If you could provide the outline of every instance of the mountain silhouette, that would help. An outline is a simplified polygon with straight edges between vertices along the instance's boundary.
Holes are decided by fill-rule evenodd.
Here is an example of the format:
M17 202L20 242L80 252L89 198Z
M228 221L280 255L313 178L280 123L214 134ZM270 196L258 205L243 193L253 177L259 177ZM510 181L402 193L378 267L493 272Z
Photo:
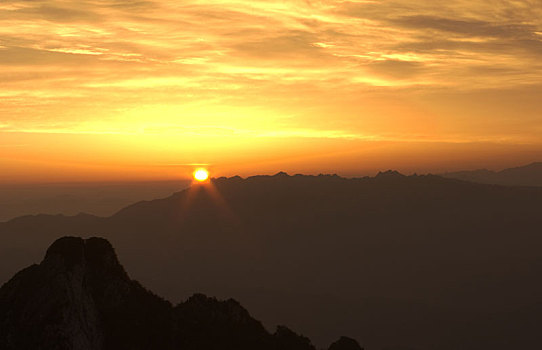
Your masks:
M75 215L82 212L103 216L109 216L125 206L144 199L153 199L162 197L190 186L190 180L179 180L175 181L114 182L64 183L18 184L0 182L0 223L22 215L35 214L54 214L61 213L67 215Z
M114 244L123 262L136 278L169 300L178 300L199 292L223 298L232 297L246 305L266 326L284 322L310 337L317 345L330 343L345 333L361 340L367 349L480 350L485 349L538 349L542 341L538 326L542 321L542 279L541 228L542 187L513 187L479 184L431 175L408 177L392 171L370 178L347 179L334 175L313 176L278 174L274 176L218 178L205 185L197 185L166 198L136 203L107 218L84 215L71 217L43 215L22 217L0 224L0 279L5 280L29 261L38 261L40 254L52 240L65 235L103 236Z
M542 162L536 162L528 165L512 168L505 169L500 171L492 171L485 169L469 171L450 172L441 175L445 177L480 183L516 186L542 186Z
M122 350L155 349L212 350L224 349L239 350L259 349L268 350L315 350L308 338L299 335L283 326L279 326L274 334L268 333L260 322L256 320L235 300L219 301L201 294L196 294L174 307L170 303L155 295L130 278L118 261L114 249L107 240L93 237L85 240L77 237L64 237L53 242L40 265L33 265L19 272L0 289L0 348L7 350L41 349L92 350L109 349ZM337 344L341 342L343 338L329 348L337 350Z
M360 346L357 341L351 338L346 337L342 336L340 339L330 345L329 350L363 350Z

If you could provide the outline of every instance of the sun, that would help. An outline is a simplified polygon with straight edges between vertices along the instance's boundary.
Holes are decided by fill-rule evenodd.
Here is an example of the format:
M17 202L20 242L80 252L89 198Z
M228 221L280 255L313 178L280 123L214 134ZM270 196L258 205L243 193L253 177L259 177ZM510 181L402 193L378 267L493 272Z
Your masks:
M198 169L196 169L193 174L195 180L199 182L203 182L207 180L209 178L209 174L207 170L202 168Z

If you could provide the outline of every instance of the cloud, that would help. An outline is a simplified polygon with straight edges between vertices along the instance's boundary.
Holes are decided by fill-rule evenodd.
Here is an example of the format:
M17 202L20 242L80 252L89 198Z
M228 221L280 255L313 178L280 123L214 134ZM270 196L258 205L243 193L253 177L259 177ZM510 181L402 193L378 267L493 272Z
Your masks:
M419 62L406 61L396 60L382 60L370 63L367 67L371 70L380 75L388 76L393 77L399 79L404 79L411 78L422 73L426 70L423 63Z
M0 56L0 64L3 65L17 65L15 66L26 65L41 66L50 64L67 66L68 65L75 65L88 64L96 61L94 58L88 57L90 51L87 52L79 50L76 48L70 50L54 48L46 49L23 47L6 47Z
M534 25L516 24L501 24L478 20L468 20L452 19L444 17L432 16L402 16L390 21L398 25L409 28L426 29L424 30L432 29L450 33L464 35L472 37L482 37L501 38L508 39L531 38L535 36L533 32L537 29Z
M80 22L88 22L95 23L103 21L104 17L95 12L66 7L62 7L43 5L35 7L28 7L16 10L10 14L19 18L40 19L58 23Z
M308 59L309 61L331 55L325 53L323 49L314 43L319 39L311 33L300 31L292 31L281 35L264 38L254 41L245 42L236 44L234 48L244 55L252 56L263 59Z
M410 130L404 116L429 115L415 131L419 134L435 128L433 123L441 126L441 131L458 133L457 128L470 135L472 124L435 107L424 109L434 91L451 91L450 96L483 89L519 91L535 85L542 77L542 6L539 0L496 1L489 2L465 0L309 1L242 0L180 1L153 0L25 1L5 1L0 8L0 122L17 122L21 128L30 130L51 129L48 124L66 124L74 129L88 121L97 129L112 120L121 128L135 124L142 127L152 120L166 124L203 123L210 120L242 129L243 124L254 123L286 130L311 130L310 135L332 135L337 130L347 134L381 134L391 127L396 134ZM478 111L482 123L490 123L491 116ZM463 114L472 115L465 102ZM540 107L529 101L533 110L540 111ZM243 110L243 117L234 117Z

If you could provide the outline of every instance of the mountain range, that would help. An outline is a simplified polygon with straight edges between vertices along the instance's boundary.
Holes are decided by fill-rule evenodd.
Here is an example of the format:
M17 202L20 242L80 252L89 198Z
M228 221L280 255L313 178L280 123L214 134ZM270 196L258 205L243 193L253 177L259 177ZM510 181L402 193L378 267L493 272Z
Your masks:
M175 306L147 290L136 281L131 280L118 260L112 246L107 240L93 237L85 240L75 237L64 237L55 241L48 249L44 259L39 265L33 265L19 272L0 289L0 348L7 350L55 349L60 350L136 350L140 349L227 350L315 350L309 339L299 335L280 325L272 335L235 300L219 301L201 294L196 294ZM342 337L330 346L329 350L362 350L357 342L350 338Z
M542 162L536 162L528 165L513 168L509 168L499 171L495 171L483 169L468 171L449 172L441 175L445 177L480 183L505 185L512 186L542 186Z
M165 198L135 203L109 217L49 215L24 216L0 224L0 281L6 280L30 261L38 262L42 252L54 239L68 235L105 237L115 246L121 260L134 277L168 300L184 299L197 292L224 298L233 297L245 305L269 328L283 322L311 338L319 346L331 343L343 334L353 335L368 349L470 350L539 349L542 339L538 329L542 321L542 255L540 251L542 219L542 188L479 184L431 175L409 177L390 170L373 177L348 179L333 175L308 176L279 173L273 176L218 178L207 184L194 186Z
M31 214L54 214L75 215L80 212L101 216L109 216L124 207L140 200L149 200L166 196L174 192L182 190L190 186L190 180L168 181L120 182L64 183L18 184L0 184L0 222L10 220L19 216ZM440 174L441 176L475 182L516 186L542 186L542 163L533 163L529 165L498 171L493 171L485 169L469 171L459 171Z

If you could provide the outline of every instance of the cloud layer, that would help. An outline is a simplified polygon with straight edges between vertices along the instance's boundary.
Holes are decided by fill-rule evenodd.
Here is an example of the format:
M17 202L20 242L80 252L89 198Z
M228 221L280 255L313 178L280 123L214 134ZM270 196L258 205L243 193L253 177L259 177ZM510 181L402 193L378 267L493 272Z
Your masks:
M496 1L438 0L281 1L267 0L238 1L90 0L7 0L0 3L0 132L98 134L173 134L190 137L201 136L230 142L232 136L252 138L317 138L401 141L467 142L478 141L532 143L542 138L542 107L536 98L542 94L542 3L537 0Z

